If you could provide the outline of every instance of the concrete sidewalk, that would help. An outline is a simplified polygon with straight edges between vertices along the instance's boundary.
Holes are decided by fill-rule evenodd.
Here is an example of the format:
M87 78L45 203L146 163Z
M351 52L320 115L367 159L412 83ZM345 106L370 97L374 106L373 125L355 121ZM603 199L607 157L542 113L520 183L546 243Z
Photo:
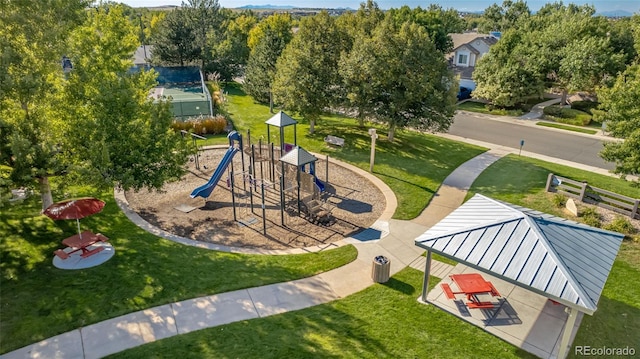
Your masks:
M388 206L383 216L373 227L374 232L380 234L380 238L363 240L353 237L344 239L342 244L353 243L359 252L356 260L342 267L308 278L202 297L169 304L132 313L74 330L27 346L4 355L4 359L25 358L98 358L147 343L173 336L238 321L262 317L305 308L343 298L372 285L371 272L373 258L381 254L391 259L391 275L408 266L424 270L423 250L414 245L415 238L448 214L462 203L469 187L481 172L505 154L514 153L514 149L458 138L448 135L441 136L457 140L470 142L493 149L468 161L452 172L445 180L421 215L410 222L390 219L395 209L396 197L380 180L367 172L358 169L358 172L384 188ZM435 261L432 265L434 275L444 277L453 270L453 266ZM533 154L522 152L526 155L601 173L606 171ZM171 236L152 228L138 216L125 209L125 213L140 226L158 235Z
M560 98L556 98L538 104L533 106L530 112L519 117L519 119L528 120L540 119L543 115L543 111L545 107L559 103L560 103L561 99Z

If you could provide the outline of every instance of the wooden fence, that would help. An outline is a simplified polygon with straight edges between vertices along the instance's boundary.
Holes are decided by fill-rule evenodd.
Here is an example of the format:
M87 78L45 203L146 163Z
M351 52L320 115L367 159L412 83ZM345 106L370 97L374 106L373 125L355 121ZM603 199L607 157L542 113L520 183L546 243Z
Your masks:
M635 198L624 196L595 187L589 186L587 182L579 182L550 173L547 180L546 187L546 192L555 192L560 193L572 198L575 198L585 203L593 204L601 207L606 208L625 215L631 218L640 219L640 209L639 211L640 200Z

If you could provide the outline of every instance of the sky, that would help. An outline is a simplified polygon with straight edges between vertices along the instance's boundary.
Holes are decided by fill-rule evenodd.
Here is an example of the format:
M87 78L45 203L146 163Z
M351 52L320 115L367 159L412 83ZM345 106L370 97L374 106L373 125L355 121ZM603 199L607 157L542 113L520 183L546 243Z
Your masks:
M348 7L356 9L363 0L218 0L222 7L231 8L240 7L246 5L263 5L267 4L276 5L289 5L298 7L317 8L344 8ZM434 3L438 4L445 8L454 8L460 11L480 11L495 3L501 4L503 0L390 0L377 0L379 7L383 9L396 8L406 5L413 8L419 6L426 8L429 4ZM580 4L590 4L595 5L597 12L625 10L634 13L640 13L640 1L636 0L563 0L565 4L571 3ZM144 7L166 5L180 5L183 0L115 0L121 2L133 7ZM546 2L555 2L555 0L527 0L527 4L532 11L536 11L542 7Z

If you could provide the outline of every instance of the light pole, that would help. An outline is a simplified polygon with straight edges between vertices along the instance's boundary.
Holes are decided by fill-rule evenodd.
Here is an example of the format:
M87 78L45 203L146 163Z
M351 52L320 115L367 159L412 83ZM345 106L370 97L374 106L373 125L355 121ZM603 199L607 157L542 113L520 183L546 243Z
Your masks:
M142 14L140 13L136 14L138 15L140 24L141 34L141 39L144 55L145 62L147 62L147 58L146 47L145 42L144 27L142 19Z
M376 135L376 130L375 128L371 128L368 132L371 137L371 141L370 162L370 168L369 172L372 172L375 160L375 146L376 140L378 137L377 133Z

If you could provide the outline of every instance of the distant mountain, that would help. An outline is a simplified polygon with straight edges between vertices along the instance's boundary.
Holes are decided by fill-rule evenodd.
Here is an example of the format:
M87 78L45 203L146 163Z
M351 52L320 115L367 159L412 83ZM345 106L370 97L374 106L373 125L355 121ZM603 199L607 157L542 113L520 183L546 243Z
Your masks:
M285 5L276 5L267 4L263 5L247 5L240 7L237 8L239 9L293 9L297 8L295 6Z
M597 13L596 15L599 15L607 17L630 17L634 14L633 13L623 10L614 10L610 11L605 11Z

